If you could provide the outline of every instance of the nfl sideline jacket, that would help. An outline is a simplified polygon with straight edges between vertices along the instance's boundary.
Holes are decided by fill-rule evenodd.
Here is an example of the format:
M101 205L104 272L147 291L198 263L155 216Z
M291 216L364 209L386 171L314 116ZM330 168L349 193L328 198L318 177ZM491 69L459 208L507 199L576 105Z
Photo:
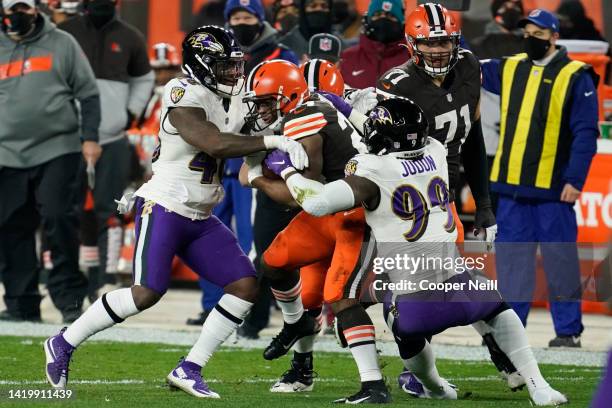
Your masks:
M100 102L94 74L80 47L73 37L57 28L47 17L40 16L35 31L30 37L19 42L12 41L4 32L0 31L0 167L28 168L42 164L60 156L81 151L81 139L97 141L100 118ZM82 121L81 122L75 101L80 101Z
M68 32L76 38L86 55L94 71L100 93L102 119L99 131L101 145L118 140L123 137L129 120L128 111L135 117L139 117L144 110L151 95L154 84L154 75L150 66L146 43L142 35L134 28L116 17L100 29L96 29L86 16L77 16L59 25L59 28Z

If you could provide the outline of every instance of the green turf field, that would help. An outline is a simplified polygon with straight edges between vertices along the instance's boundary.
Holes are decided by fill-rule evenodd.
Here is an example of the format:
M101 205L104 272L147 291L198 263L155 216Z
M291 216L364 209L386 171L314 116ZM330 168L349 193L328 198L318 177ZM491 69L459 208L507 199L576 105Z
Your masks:
M213 389L221 394L222 400L198 400L181 392L170 392L163 380L179 358L187 353L188 347L150 344L140 344L105 342L90 342L84 344L73 356L70 374L75 397L60 404L78 407L144 406L151 407L175 407L182 403L221 407L292 408L318 406L330 406L333 399L351 394L357 390L358 384L356 369L350 355L345 353L317 353L315 359L315 369L320 376L313 392L302 394L272 394L267 389L288 366L288 357L274 362L263 361L260 351L250 351L228 348L223 349L214 356L205 371L205 377ZM485 363L443 360L438 362L439 372L458 386L461 399L457 402L416 400L402 393L397 386L396 377L402 367L398 358L383 357L384 372L393 390L394 403L388 406L419 406L426 407L441 406L464 407L529 407L527 391L510 392L497 376L493 365ZM41 338L0 337L0 406L53 406L54 402L8 401L8 389L48 389L44 373L44 355ZM553 386L568 395L572 407L587 407L600 377L600 368L546 365L541 368Z

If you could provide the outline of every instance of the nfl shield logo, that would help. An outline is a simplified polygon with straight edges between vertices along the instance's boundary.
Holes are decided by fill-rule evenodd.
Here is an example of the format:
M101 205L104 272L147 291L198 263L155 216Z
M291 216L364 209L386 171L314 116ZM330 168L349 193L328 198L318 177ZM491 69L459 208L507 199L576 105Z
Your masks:
M320 50L325 51L331 51L332 47L332 43L331 39L328 38L324 38L320 40L319 46Z
M250 5L250 0L240 0L240 4L241 6L245 6L245 7Z
M451 93L447 94L447 99L449 103L453 101L453 98L451 94L449 94Z
M390 12L393 6L391 2L387 1L384 1L382 5L382 7L383 11L388 12Z

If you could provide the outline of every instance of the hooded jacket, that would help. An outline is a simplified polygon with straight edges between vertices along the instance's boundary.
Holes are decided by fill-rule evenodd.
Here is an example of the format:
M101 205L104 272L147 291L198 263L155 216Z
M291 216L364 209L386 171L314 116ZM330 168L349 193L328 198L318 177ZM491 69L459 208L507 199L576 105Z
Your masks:
M364 34L361 34L359 44L342 52L341 57L342 61L341 68L341 73L346 84L354 88L362 89L369 87L375 87L377 79L383 74L392 68L400 65L406 62L410 57L408 50L405 45L405 40L398 41L386 44L372 40Z
M86 16L77 16L59 25L60 29L67 31L75 37L83 49L94 71L100 93L102 112L102 119L99 131L100 135L100 144L107 144L123 138L129 119L128 112L134 117L140 117L146 106L154 86L154 75L150 66L146 43L141 33L131 26L116 17L98 30Z
M100 118L100 102L94 74L81 48L72 36L58 29L47 17L40 14L37 21L37 27L32 35L19 42L13 40L0 30L0 167L28 168L42 164L60 156L81 151L81 140L97 141ZM82 120L80 120L76 101L80 102Z
M265 60L278 59L282 59L298 65L298 60L295 54L282 43L278 39L278 31L273 28L268 22L263 22L263 30L257 40L250 46L246 47L242 47L245 54L246 63L245 66L245 73L248 74L256 65Z

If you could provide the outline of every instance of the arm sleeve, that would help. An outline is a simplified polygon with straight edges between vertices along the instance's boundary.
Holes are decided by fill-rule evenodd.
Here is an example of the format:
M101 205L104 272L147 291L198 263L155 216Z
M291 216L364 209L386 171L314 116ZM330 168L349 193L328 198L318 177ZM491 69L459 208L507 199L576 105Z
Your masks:
M482 83L482 87L488 91L497 95L500 95L501 91L501 61L498 59L492 59L488 60L484 60L480 61L481 65Z
M137 35L135 39L135 45L131 52L130 59L128 64L129 86L128 110L136 116L140 116L144 110L153 90L155 77L150 65L146 45L142 36Z
M75 99L78 100L81 106L81 117L82 139L88 141L98 141L98 131L101 119L101 112L99 92L93 71L84 53L79 45L73 37L66 33L66 68L67 66L66 79L73 92Z
M317 181L306 178L300 174L296 173L288 178L286 182L290 192L298 204L308 213L315 216L323 216L354 207L355 199L352 188L344 180L339 180L323 185Z
M100 99L98 95L94 95L80 100L82 121L82 137L83 141L91 141L98 142L99 138L98 135L98 131L101 119L101 110Z
M565 181L569 183L578 190L582 190L585 182L592 159L596 152L597 148L597 139L599 132L597 127L598 121L598 98L594 83L590 75L587 71L583 71L574 84L572 91L572 100L570 108L570 128L573 137L568 165L564 174Z
M466 140L462 147L462 152L461 152L463 164L467 181L474 197L477 207L485 206L490 203L488 187L488 167L487 163L486 152L480 119L473 124Z

